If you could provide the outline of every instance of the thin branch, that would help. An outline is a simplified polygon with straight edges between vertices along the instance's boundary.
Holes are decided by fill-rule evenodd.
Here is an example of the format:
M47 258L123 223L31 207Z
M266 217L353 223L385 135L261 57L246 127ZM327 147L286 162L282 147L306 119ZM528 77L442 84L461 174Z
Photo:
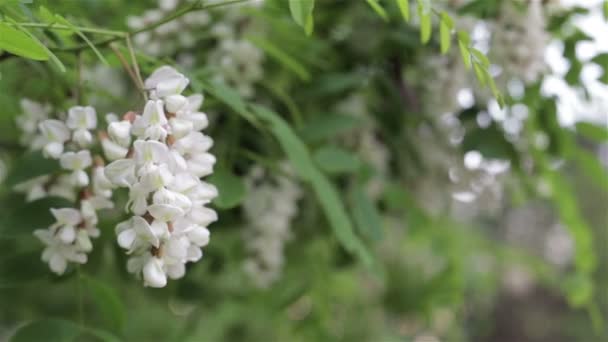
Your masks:
M130 37L130 36L127 35L125 41L126 39L127 48L128 48L131 59L131 63L132 63L135 76L138 83L138 87L142 90L144 98L147 102L147 93L146 95L143 79L142 79L139 67L135 54Z
M130 66L127 60L120 51L114 44L110 44L110 48L111 48L118 58L121 64L130 77L133 82L140 91L140 94L141 92L143 98L146 99L145 90L140 85L138 81L138 78L133 70Z
M25 27L29 27L46 29L57 30L65 30L72 31L76 29L82 32L101 34L106 35L110 35L119 37L123 37L128 33L124 31L120 31L87 27L73 26L69 26L60 24L52 23L42 23L20 22L13 23L11 22L2 22L8 26Z
M245 2L250 0L231 0L221 3L214 3L202 6L200 1L195 2L192 4L176 11L168 16L150 25L143 28L132 31L126 32L126 36L131 37L141 33L150 31L182 16L192 11L207 10L212 8L226 6ZM96 46L105 46L123 38L124 36L112 37L92 43ZM89 44L81 44L81 45L60 49L56 49L57 51L68 52L73 52L88 48Z

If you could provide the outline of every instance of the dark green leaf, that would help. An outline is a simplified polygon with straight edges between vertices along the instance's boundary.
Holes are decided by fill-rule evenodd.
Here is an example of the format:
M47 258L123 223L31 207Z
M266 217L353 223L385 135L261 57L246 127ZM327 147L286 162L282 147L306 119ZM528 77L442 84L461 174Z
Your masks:
M123 328L125 320L125 316L126 310L119 296L114 288L107 285L98 280L88 276L83 276L85 287L89 293L89 298L91 299L99 313L105 322L105 326L108 330L120 332Z
M239 205L244 197L246 192L246 189L242 177L237 177L229 170L223 167L219 167L214 172L212 176L207 180L218 188L219 194L217 198L213 202L218 208L225 209L232 208Z
M34 342L38 341L53 342L62 342L71 341L80 334L80 327L73 322L59 319L44 319L31 322L19 328L9 341L14 342Z
M0 289L5 288L19 287L50 276L50 272L47 264L41 260L42 247L40 250L15 255L0 261Z
M274 58L286 68L294 73L301 79L305 81L310 80L310 74L302 64L294 58L286 53L279 47L267 40L265 40L256 36L248 36L247 39L257 46L263 50L270 56Z
M370 239L375 240L380 240L382 237L382 221L378 209L372 200L367 195L364 190L360 185L356 185L352 191L351 210L356 225L360 233Z
M33 178L44 175L53 173L60 169L57 160L48 159L43 156L41 152L31 152L18 159L10 171L5 181L5 184L10 187Z
M349 131L362 124L362 121L351 115L333 114L322 114L310 120L309 120L299 132L303 139L308 142L317 142L335 137L341 134Z
M41 199L27 203L23 203L13 210L6 213L2 222L0 222L0 237L14 237L32 234L33 230L46 228L54 222L54 219L50 212L51 208L73 207L71 202L63 198L51 197Z
M360 166L360 160L356 156L341 148L333 146L325 146L316 151L313 156L316 163L321 169L329 173L347 173L356 171Z

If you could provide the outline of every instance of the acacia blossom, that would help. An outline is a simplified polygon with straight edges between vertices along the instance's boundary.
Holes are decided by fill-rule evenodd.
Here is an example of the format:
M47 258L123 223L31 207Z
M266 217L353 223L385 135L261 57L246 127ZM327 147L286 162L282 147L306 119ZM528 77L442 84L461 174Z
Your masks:
M301 189L297 183L285 176L278 176L271 179L265 178L265 171L257 166L252 168L247 178L248 195L243 204L244 214L250 224L245 231L244 237L246 247L250 254L243 266L246 273L253 281L255 285L261 288L267 288L280 277L284 262L284 245L292 236L290 228L292 219L297 215L298 211L297 201L302 195ZM280 165L285 173L290 175L291 171L288 164L284 163Z
M91 107L76 106L69 109L66 120L48 119L38 120L43 117L37 106L27 102L22 102L32 108L16 121L24 133L24 137L29 137L31 143L30 148L34 150L41 150L47 158L57 159L63 171L58 175L42 175L17 185L14 190L26 193L26 200L31 201L48 196L62 197L75 203L74 207L54 208L50 210L56 222L46 229L36 229L33 234L46 246L42 254L42 260L48 263L51 270L59 275L65 272L70 262L82 264L87 261L87 254L93 250L91 239L99 236L97 210L112 207L110 185L100 168L103 162L100 158L94 159L89 148L94 141L94 137L91 131L97 128L97 116L95 110ZM37 130L31 131L35 121Z
M202 256L202 248L208 244L210 233L206 226L217 220L216 212L206 207L218 193L216 187L199 179L212 173L215 157L208 152L214 141L199 131L207 126L207 116L198 110L204 101L202 95L182 96L182 92L187 86L190 80L171 67L165 66L158 69L145 80L145 87L150 97L141 113L127 113L122 120L111 123L105 140L125 149L124 158L116 159L114 154L107 157L115 160L105 167L105 174L113 186L129 188L129 200L125 209L134 215L116 226L117 242L130 256L127 266L129 272L143 275L144 286L163 287L167 284L167 278L176 279L185 276L185 263L198 261Z

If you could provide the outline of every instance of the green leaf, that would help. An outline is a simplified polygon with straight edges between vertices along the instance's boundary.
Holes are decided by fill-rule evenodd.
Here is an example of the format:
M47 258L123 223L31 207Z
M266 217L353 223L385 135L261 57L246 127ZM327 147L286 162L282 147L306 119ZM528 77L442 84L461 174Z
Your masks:
M453 21L446 12L441 12L440 31L440 45L441 53L445 54L449 51L451 42L451 31L453 28Z
M604 125L601 126L587 122L577 122L575 128L576 126L576 132L585 137L600 143L608 141L608 128Z
M606 21L608 21L608 0L605 0L603 6L603 14Z
M349 173L358 170L361 164L359 158L351 153L341 148L333 146L325 146L316 151L313 156L316 163L323 171L336 174L341 173Z
M315 1L313 0L289 0L289 6L291 14L295 22L304 29L306 34L309 35L313 32L314 25L313 12Z
M474 48L470 48L469 50L478 62L486 69L490 67L490 62L488 58L480 51Z
M206 92L231 107L234 111L252 124L256 124L258 121L252 113L246 109L248 108L237 92L224 84L219 82L215 82L211 83L194 79L193 82L197 85L201 85Z
M33 342L37 341L56 342L60 342L71 341L80 334L80 327L76 324L70 321L58 319L43 319L41 320L33 321L19 328L13 336L11 337L10 342Z
M373 262L371 255L363 243L354 233L352 223L346 212L337 190L324 174L315 167L309 152L307 148L304 144L295 134L289 125L279 116L275 113L261 106L253 106L254 113L269 124L272 131L294 167L300 176L311 184L327 218L338 240L346 250L357 255L364 264L371 267Z
M246 193L246 188L242 177L237 177L229 170L224 167L219 167L214 172L212 176L208 179L210 183L215 185L219 192L218 197L213 202L218 208L227 209L235 207L239 205L243 199Z
M49 56L44 47L44 46L23 31L14 28L4 23L0 22L0 49L4 50L15 55L30 59L43 61L49 59Z
M336 136L352 130L354 128L362 124L362 120L358 119L352 115L334 114L321 114L307 121L303 127L299 131L300 136L307 142L317 142L336 137Z
M39 176L55 173L59 168L59 163L55 160L44 158L41 152L31 152L17 160L9 172L5 182L8 187L11 187L15 185Z
M269 55L275 59L285 67L289 70L293 72L301 79L305 81L310 81L310 74L302 64L291 56L285 52L279 47L267 40L265 40L257 36L248 36L247 39L257 46L263 50Z
M38 39L38 38L31 33L26 29L20 26L19 26L25 34L26 34L32 39L36 41L45 51L48 55L51 60L58 68L61 72L65 72L66 70L65 66L64 65L54 53L41 42ZM20 25L18 24L16 23L16 25Z
M364 190L360 185L356 185L352 191L351 210L357 227L360 233L370 239L378 241L382 238L382 221L378 209L372 200L367 195Z
M35 250L37 251L18 254L5 258L0 261L0 289L5 288L17 288L27 284L32 284L34 281L46 278L50 276L50 272L47 264L41 260L41 250Z
M410 16L409 1L407 0L396 0L401 13L405 21L409 21L410 20Z
M574 153L574 157L578 162L585 173L594 181L605 191L608 192L608 172L595 155L581 148L577 147Z
M118 332L122 331L124 326L126 309L115 289L96 279L89 276L83 275L83 279L85 287L89 293L89 297L97 309L100 315L103 319L108 330Z
M47 197L30 202L22 203L14 209L5 214L4 218L0 223L0 237L15 237L32 234L33 230L46 228L54 222L54 219L50 212L51 208L73 207L73 203L63 198L53 197Z
M469 34L463 31L459 31L457 35L458 37L458 43L461 56L464 64L467 69L471 69L472 65L471 58L471 54L469 50L470 39Z
M432 28L431 15L430 9L426 8L425 7L422 1L418 1L418 13L420 21L420 38L422 43L425 44L429 42L431 37L432 32Z
M473 63L473 68L478 81L479 81L480 85L482 88L485 87L486 83L486 79L485 74L483 67L478 63L474 62L476 63Z
M383 7L379 4L377 0L367 0L367 2L372 9L385 21L389 21L389 18L387 13Z

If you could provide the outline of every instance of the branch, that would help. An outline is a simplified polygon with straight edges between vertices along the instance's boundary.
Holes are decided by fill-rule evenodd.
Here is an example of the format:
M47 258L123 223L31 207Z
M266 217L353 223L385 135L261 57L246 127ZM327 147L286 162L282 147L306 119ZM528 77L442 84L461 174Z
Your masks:
M132 31L128 31L123 35L109 38L91 43L97 47L105 46L111 43L127 37L132 37L141 33L150 31L182 16L190 12L201 10L207 10L216 7L220 7L245 2L250 0L230 0L222 3L214 3L207 5L201 5L201 1L198 1L177 11L162 19L146 27ZM83 44L73 47L60 49L56 49L57 51L66 52L76 52L89 47L89 44Z

